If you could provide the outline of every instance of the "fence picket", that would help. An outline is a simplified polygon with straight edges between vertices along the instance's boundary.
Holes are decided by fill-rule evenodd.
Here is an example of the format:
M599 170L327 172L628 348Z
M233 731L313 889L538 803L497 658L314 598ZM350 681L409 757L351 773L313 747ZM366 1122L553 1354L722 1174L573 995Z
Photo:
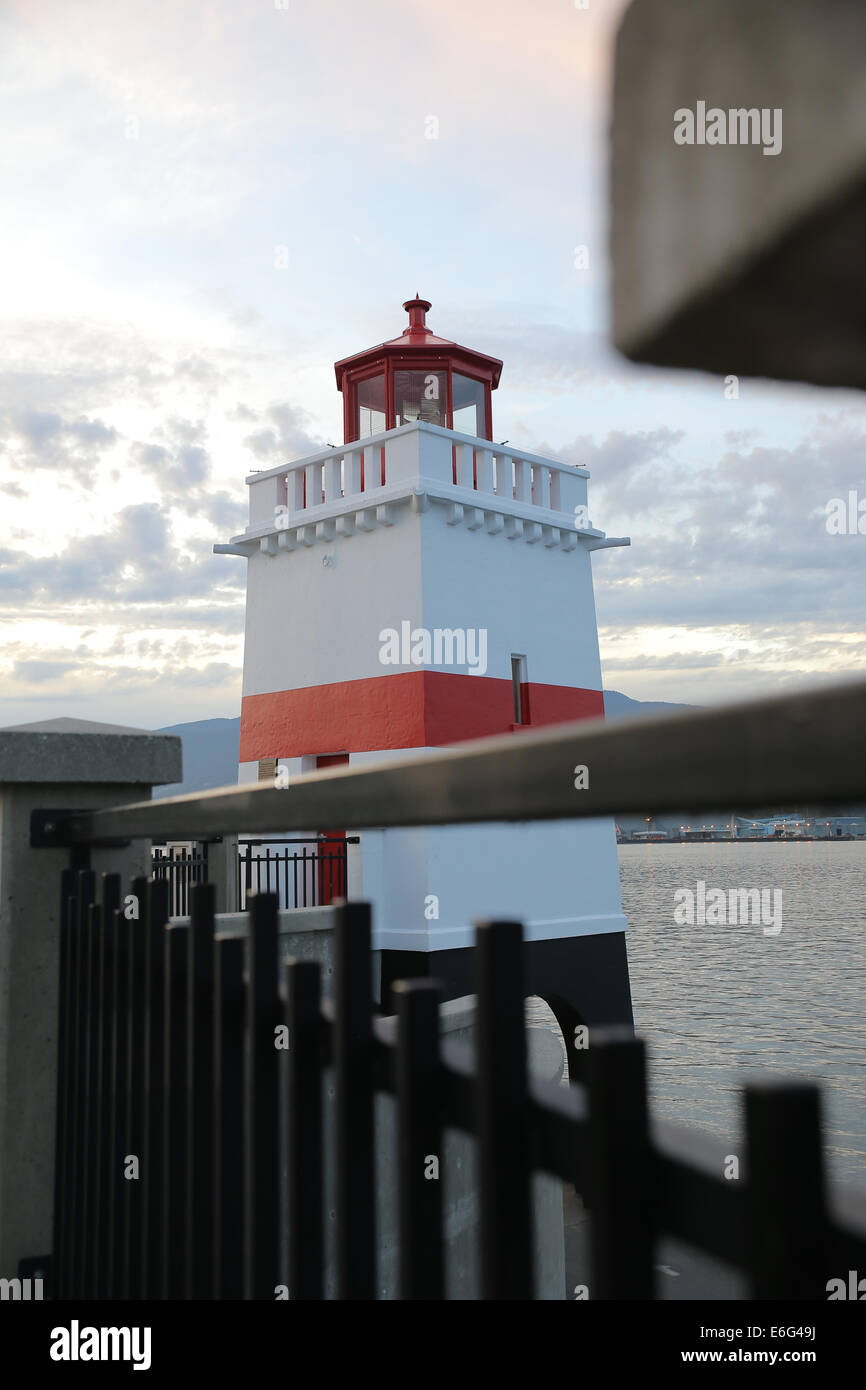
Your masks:
M587 1056L590 1102L589 1161L589 1191L592 1257L589 1294L592 1299L653 1299L653 1164L648 1132L644 1046L624 1028L593 1029Z
M85 1129L83 1210L82 1217L88 1235L83 1244L81 1272L81 1296L88 1299L96 1297L97 1243L92 1237L99 1209L100 1161L100 1136L99 1121L101 1106L102 1022L102 984L104 934L102 928L102 907L94 902L90 908L87 932L88 982L87 986L88 1042L86 1093L84 1116Z
M214 1180L215 1208L213 1296L218 1299L242 1299L244 1290L244 1130L238 1119L243 1115L244 1096L244 1038L246 1003L244 976L245 942L241 937L218 937L215 944L214 987Z
M343 903L338 907L335 926L335 992L334 1055L336 1079L336 1210L337 1232L337 1297L341 1299L372 1299L375 1295L373 1116L372 1083L372 1047L370 983L370 906L366 903Z
M273 1300L279 1273L278 1213L279 1209L279 1085L276 1031L283 1019L278 986L277 896L270 894L257 894L252 899L249 913L247 1011L248 1063L246 1091L247 1133L245 1174L248 1178L246 1272L248 1297L258 1300Z
M825 1208L820 1119L820 1097L817 1087L806 1083L774 1081L765 1084L753 1083L745 1088L745 1126L747 1150L747 1226L751 1234L750 1249L752 1296L757 1299L825 1299L827 1275L846 1275L848 1271L827 1269L828 1237Z
M143 1124L145 1100L146 1036L146 993L142 986L145 975L149 885L146 878L139 876L133 880L129 919L123 914L120 924L128 938L129 986L128 1089L123 1181L126 1197L126 1251L124 1259L125 1297L136 1300L142 1297L144 1221L142 1176L143 1154ZM132 1174L132 1163L137 1165L137 1177Z
M214 984L215 889L213 884L199 883L191 889L191 925L188 935L188 1008L187 1012L188 1044L187 1141L188 1151L187 1219L191 1266L188 1296L194 1299L212 1298L213 1163L212 1158L213 1130L213 1028L211 1011Z
M70 1102L71 1127L70 1138L70 1182L73 1199L67 1236L67 1296L80 1296L83 1244L86 1237L81 1199L84 1176L85 1112L85 1087L88 1026L86 990L88 975L88 932L89 910L95 894L95 876L91 870L79 870L75 918L72 937L73 1003L73 1029L70 1071L71 1079Z
M115 1297L114 1271L115 1265L115 1230L118 1177L117 1152L117 1076L119 1019L118 1014L118 958L119 908L121 889L120 875L111 874L103 877L103 926L105 941L105 995L104 1006L105 1028L103 1036L105 1064L104 1119L101 1166L103 1194L101 1214L100 1267L100 1298Z
M318 962L290 959L286 964L286 1024L288 1031L288 1200L289 1259L288 1288L292 1300L321 1300L323 1292L323 1189L321 1016L320 1007L320 968Z
M498 921L477 923L475 954L477 1013L477 1069L482 1297L486 1299L531 1299L533 1283L528 1153L522 928L519 923Z
M101 950L100 974L101 980L101 998L99 1092L96 1121L98 1178L96 1207L91 1225L94 1260L93 1297L100 1299L108 1297L111 1262L111 1151L115 1017L115 1000L114 915L120 904L121 880L119 873L102 874L102 899L100 928Z
M187 1127L186 1123L187 1045L186 1015L187 1007L188 927L173 923L165 933L165 956L164 1057L163 1086L165 1101L163 1147L163 1199L162 1268L163 1297L172 1300L187 1297L189 1260L188 1231L185 1212L187 1188Z
M439 1084L439 1008L443 992L438 980L398 981L391 987L397 1004L398 1034L396 1071L400 1277L400 1297L405 1300L440 1300L443 1296L443 1269L441 1179L438 1169L442 1159ZM426 1170L435 1159L436 1169L432 1175Z
M76 910L76 875L72 868L65 868L61 874L60 903L58 937L59 966L56 1119L53 1230L52 1292L57 1299L63 1292L67 1221L70 1208L68 1199L70 1104L69 1096L73 998L70 962L72 948L71 937Z
M146 995L147 1039L146 1074L146 1096L143 1132L143 1199L146 1218L145 1240L142 1252L142 1297L151 1300L162 1298L162 1239L165 1220L164 1165L165 1094L163 1083L165 1063L165 974L167 925L169 918L169 886L164 880L152 879L149 886L143 987Z

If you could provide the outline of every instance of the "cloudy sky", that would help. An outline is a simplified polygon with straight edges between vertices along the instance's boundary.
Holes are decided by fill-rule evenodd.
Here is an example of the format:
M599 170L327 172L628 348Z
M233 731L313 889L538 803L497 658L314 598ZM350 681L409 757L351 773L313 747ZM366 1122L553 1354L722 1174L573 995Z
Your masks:
M59 5L56 0L5 0L0 37L3 215L0 224L0 725L66 714L146 727L239 712L245 562L211 552L246 523L246 474L340 439L341 413L331 363L403 330L401 302L417 290L432 301L431 327L506 362L494 409L494 437L590 467L593 522L633 545L594 556L605 685L639 698L708 703L866 671L862 606L864 538L827 535L825 505L864 483L866 407L858 394L742 381L739 400L726 400L721 379L630 366L608 348L605 147L613 39L621 0L534 0L329 0L148 0ZM588 247L589 268L575 268L575 247Z

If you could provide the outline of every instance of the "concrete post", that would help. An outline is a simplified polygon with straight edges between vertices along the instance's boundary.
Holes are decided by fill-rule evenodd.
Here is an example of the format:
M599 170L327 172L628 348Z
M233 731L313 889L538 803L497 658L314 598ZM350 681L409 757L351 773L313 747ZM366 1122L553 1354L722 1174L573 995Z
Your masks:
M238 836L226 834L219 842L208 844L208 872L209 880L215 887L216 913L235 913L238 909L239 871L238 846Z
M58 999L58 937L61 870L69 864L69 850L30 848L30 813L36 809L93 808L149 799L152 786L182 781L181 739L173 736L73 719L59 719L0 730L0 1278L16 1278L19 1259L50 1253L52 1241ZM114 870L128 876L150 872L150 843L136 840L127 850L94 850L90 863L97 874Z

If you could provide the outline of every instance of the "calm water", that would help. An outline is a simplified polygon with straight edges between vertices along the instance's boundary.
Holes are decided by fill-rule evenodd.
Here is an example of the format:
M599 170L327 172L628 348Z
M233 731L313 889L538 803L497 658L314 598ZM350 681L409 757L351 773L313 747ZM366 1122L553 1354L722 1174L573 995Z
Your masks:
M624 908L629 922L627 941L636 1027L648 1044L652 1105L665 1118L700 1126L740 1142L741 1128L737 1089L744 1079L767 1073L817 1079L825 1089L824 1124L829 1173L866 1185L866 843L622 845L618 847ZM723 890L756 887L781 890L783 921L779 936L765 936L760 925L674 925L675 890L695 886L698 879Z
M769 1073L819 1080L823 1087L825 1148L830 1176L866 1183L866 844L809 842L762 845L758 843L618 846L623 905L629 924L627 943L636 1028L647 1043L652 1110L661 1117L712 1131L730 1140L732 1153L743 1140L738 1091L744 1080ZM674 925L677 889L695 889L700 879L710 888L781 890L782 926L778 936L765 936L761 925ZM537 999L528 1005L527 1021L540 1027L553 1016Z

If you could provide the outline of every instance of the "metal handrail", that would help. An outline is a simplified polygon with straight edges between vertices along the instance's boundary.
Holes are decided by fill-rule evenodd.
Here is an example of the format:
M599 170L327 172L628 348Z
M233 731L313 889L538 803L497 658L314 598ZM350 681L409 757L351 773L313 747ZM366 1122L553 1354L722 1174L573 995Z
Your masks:
M360 838L356 836L333 836L319 835L321 836L264 838L250 838L244 837L239 843L239 850L246 846L304 844L312 844L351 843L355 844L360 843Z
M619 812L658 813L723 809L847 804L866 799L866 681L826 689L676 715L610 723L586 720L487 738L432 754L412 755L355 768L336 767L298 776L281 788L258 783L92 811L53 815L53 844L83 844L119 838L206 838L225 833L302 830L311 824L349 829L604 816ZM588 768L586 779L574 775L580 765Z

